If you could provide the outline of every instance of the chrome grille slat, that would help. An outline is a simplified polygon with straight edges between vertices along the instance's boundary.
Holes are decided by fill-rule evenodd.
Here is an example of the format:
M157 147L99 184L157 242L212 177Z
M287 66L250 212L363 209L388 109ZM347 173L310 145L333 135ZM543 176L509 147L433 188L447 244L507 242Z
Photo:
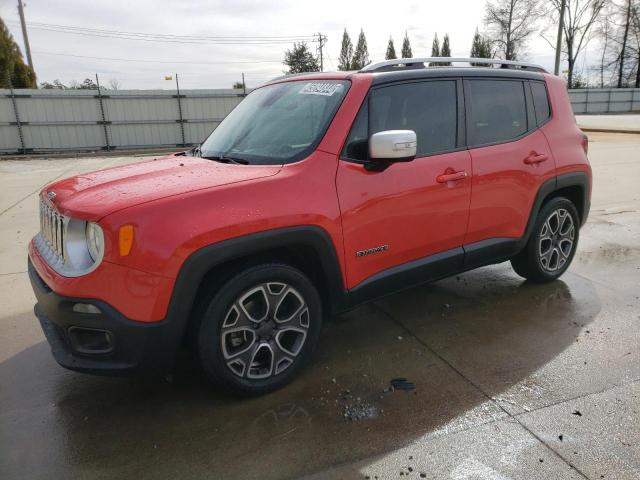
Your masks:
M63 264L65 260L64 249L64 241L65 231L68 220L65 216L59 213L41 198L39 207L40 213L40 233L44 242L53 254L55 263L59 263Z

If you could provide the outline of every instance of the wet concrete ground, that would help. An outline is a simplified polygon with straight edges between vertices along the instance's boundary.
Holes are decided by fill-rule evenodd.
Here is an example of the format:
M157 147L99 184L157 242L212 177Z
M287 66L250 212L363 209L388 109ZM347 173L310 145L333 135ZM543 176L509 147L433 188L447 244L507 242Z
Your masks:
M581 233L579 251L569 272L560 280L544 286L526 284L503 263L388 297L327 322L315 360L292 385L264 397L244 401L227 397L207 386L196 373L181 373L172 383L94 377L66 371L55 363L32 312L33 298L25 271L26 244L38 227L35 191L53 179L102 166L133 161L129 158L18 161L0 162L0 479L103 478L199 479L204 478L292 478L308 475L313 478L546 479L636 479L640 477L640 168L640 135L591 134L590 156L595 175L592 213ZM404 377L417 385L415 391L385 391L391 378ZM345 412L364 412L366 418L354 421L344 417Z

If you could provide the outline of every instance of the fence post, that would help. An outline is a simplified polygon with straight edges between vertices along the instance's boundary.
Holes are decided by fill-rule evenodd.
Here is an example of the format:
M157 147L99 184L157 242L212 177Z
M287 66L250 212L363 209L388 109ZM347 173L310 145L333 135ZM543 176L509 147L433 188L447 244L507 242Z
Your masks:
M176 72L177 101L178 105L179 118L179 122L181 131L182 145L180 146L186 146L184 127L184 123L181 105L181 97L179 87L178 75Z
M17 106L16 98L12 84L10 82L10 95L12 102L13 109L16 120L16 124L18 129L19 136L21 149L23 154L26 154L26 151L22 127Z
M609 88L608 93L607 108L607 112L605 113L610 113L611 111L611 101L613 89L611 88Z
M587 86L586 90L585 105L585 113L589 114L589 89Z
M110 151L110 145L108 131L106 118L103 101L98 75L96 73L96 83L98 91L98 96L97 96L99 104L101 115L102 120L101 122L103 126L106 147L105 147L107 151Z

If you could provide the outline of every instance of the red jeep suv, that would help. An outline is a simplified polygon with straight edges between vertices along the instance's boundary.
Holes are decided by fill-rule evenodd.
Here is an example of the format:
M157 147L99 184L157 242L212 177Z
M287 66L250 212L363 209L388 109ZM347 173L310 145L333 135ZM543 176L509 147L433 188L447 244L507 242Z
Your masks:
M324 317L414 285L509 259L518 274L534 283L556 280L570 265L590 206L591 172L587 157L587 139L576 125L564 81L533 65L495 60L465 59L474 66L428 67L443 58L395 60L371 65L358 72L304 74L277 79L251 92L198 148L161 158L76 176L49 185L39 195L41 229L29 245L29 273L37 299L35 310L58 364L71 369L95 373L168 372L182 346L193 350L210 380L237 392L256 395L284 385L307 363L317 342Z

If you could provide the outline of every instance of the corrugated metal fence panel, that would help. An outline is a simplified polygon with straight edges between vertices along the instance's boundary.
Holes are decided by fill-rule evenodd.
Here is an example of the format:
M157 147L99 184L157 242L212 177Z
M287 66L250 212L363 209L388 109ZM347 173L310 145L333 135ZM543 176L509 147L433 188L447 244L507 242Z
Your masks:
M16 104L21 123L22 143L9 90L0 90L0 153L18 153L22 151L93 150L112 148L127 148L190 145L200 143L243 98L242 90L223 89L185 90L180 92L180 103L183 121L181 126L177 92L173 90L101 90L102 99L96 90L22 90L14 90ZM640 89L578 89L569 91L574 114L640 111Z
M0 96L0 152L12 152L21 147L19 133L17 127L12 125L16 121L11 99L12 98Z
M20 118L24 147L21 141L12 101L9 90L0 90L0 153L17 153L23 151L84 150L147 147L190 145L201 142L244 97L242 90L224 89L180 91L179 101L176 90L141 90L101 91L101 99L96 90L14 90L16 104ZM182 125L184 129L184 141L181 125L181 118L178 100L182 111Z
M117 147L135 147L176 145L182 143L180 131L178 106L174 91L149 90L147 91L138 91L134 93L125 91L108 92L108 98L103 99L105 111L105 116L111 124L109 126L111 145Z
M570 90L569 94L573 109L575 114L596 113L605 113L636 112L640 111L640 89L626 88L607 88L603 89L578 89Z

